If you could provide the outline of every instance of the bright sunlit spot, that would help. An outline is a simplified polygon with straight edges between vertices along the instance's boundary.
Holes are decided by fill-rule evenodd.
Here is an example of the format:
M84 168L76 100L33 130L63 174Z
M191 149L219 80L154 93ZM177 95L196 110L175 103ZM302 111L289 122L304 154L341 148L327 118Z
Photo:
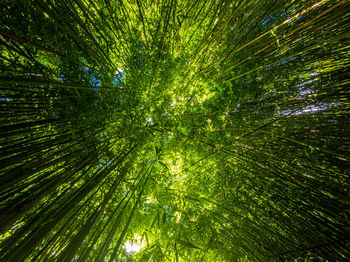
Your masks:
M136 252L136 253L140 251L142 248L142 246L138 244L134 243L131 241L127 241L124 247L124 249L125 249L127 253L132 253Z
M124 72L124 69L120 68L118 68L118 69L115 73L115 74L119 74Z
M146 245L142 242L141 241L141 237L138 235L136 235L135 238L135 240L129 240L125 243L124 248L125 251L130 254L133 253L137 253Z
M146 123L151 124L149 125L153 125L152 117L147 117L146 119Z

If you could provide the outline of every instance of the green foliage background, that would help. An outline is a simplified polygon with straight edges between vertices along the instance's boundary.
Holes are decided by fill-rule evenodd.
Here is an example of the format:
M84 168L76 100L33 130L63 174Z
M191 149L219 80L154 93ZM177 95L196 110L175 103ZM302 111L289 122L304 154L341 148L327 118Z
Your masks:
M146 0L2 0L0 8L0 261L19 261L346 261L350 259L349 122L350 3L346 0L259 0L255 1L239 0ZM142 250L133 252L126 248L133 243Z

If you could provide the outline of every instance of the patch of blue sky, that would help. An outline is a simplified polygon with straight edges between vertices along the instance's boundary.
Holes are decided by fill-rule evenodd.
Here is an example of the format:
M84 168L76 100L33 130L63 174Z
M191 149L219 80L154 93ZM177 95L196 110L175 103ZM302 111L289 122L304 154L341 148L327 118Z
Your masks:
M273 22L272 21L275 17L279 17L287 15L286 14L286 12L281 12L283 13L278 13L274 15L272 15L262 22L263 25L265 25L269 22ZM288 16L288 19L292 17L290 16ZM294 9L293 11L295 11Z
M89 76L90 76L90 81L91 85L96 86L101 86L101 84L98 78L98 74L94 73L91 69L87 67L83 67L83 71Z
M271 21L271 18L269 18L262 22L263 26L264 25L269 22L270 19Z
M273 22L271 21L276 17L280 16L284 16L286 13L287 12L283 12L281 13L277 13L276 15L272 15L266 19L266 20L261 23L264 25L265 25L269 22ZM288 18L290 18L289 16Z
M93 82L93 85L96 86L101 86L101 84L98 80L95 82Z
M280 65L287 63L287 62L292 61L296 59L296 57L291 57L289 58L284 60L276 64L277 66Z
M92 74L90 77L91 84L94 86L101 86L101 84L99 80L97 79L95 74Z
M62 81L66 80L66 79L61 73L60 75L59 73L58 78Z
M328 110L329 109L336 107L342 106L343 105L341 103L333 102L330 103L321 103L308 105L299 110L294 111L290 109L286 110L278 111L277 115L284 115L282 116L291 115L297 115L315 113Z
M10 229L12 229L16 228L19 224L18 222L17 224L11 227Z
M115 73L114 79L113 81L113 85L116 86L120 86L121 83L124 76L124 70L122 68L118 68L116 72Z
M288 62L288 59L284 60L276 64L276 65L280 65L284 64Z
M114 161L114 158L111 159L111 160L107 162L107 165L111 165Z
M152 124L154 124L152 120L152 117L147 117L146 120L146 124L154 125Z

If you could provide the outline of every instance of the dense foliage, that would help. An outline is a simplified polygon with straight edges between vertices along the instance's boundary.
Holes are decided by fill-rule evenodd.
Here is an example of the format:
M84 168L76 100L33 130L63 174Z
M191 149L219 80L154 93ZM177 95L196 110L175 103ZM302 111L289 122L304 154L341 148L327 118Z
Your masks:
M0 261L213 261L350 261L350 139L349 67L350 63L350 2L346 0L191 0L1 0L0 8Z

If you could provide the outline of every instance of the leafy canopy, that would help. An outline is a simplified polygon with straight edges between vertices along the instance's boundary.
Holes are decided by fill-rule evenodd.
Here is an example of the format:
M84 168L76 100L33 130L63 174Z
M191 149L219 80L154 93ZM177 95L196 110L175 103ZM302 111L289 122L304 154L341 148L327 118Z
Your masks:
M349 61L349 1L331 0L256 1L238 0L163 1L145 0L3 0L0 4L0 234L0 261L288 261L297 260L342 261L349 260L349 204Z

